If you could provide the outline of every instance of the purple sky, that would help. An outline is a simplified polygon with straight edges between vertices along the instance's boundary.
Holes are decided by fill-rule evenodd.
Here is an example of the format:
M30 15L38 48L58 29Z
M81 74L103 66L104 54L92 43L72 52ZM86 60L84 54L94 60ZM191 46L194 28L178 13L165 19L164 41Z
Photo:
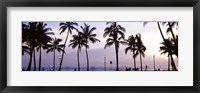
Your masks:
M125 27L126 31L125 33L126 37L127 40L128 36L138 34L136 33L141 33L143 42L147 49L145 52L145 56L146 57L142 58L143 62L143 66L144 68L146 64L148 67L153 68L153 55L155 55L156 59L156 66L157 68L162 67L167 67L168 62L167 55L160 55L159 48L161 46L160 42L162 42L162 38L161 36L156 22L149 22L144 28L143 23L144 22L116 22L119 24L124 27ZM90 47L89 51L88 49L90 64L90 68L91 66L98 67L103 67L104 65L104 56L106 56L107 66L110 66L108 61L113 61L112 67L116 66L114 45L105 49L104 50L104 46L107 38L103 38L104 29L108 26L106 26L106 22L85 22L86 23L92 27L96 27L97 29L93 32L97 34L97 38L101 40L100 44L98 42L94 44L90 43L89 42ZM68 48L69 40L71 40L71 35L70 35L67 42L67 46L65 50L66 52L63 62L63 67L77 67L77 48L73 49L69 46ZM122 67L126 66L127 67L133 67L133 60L132 55L129 51L126 55L124 51L126 47L125 45L121 45L119 49L119 66ZM55 37L60 38L65 39L67 31L63 33L60 36L59 26L60 28L59 23L61 22L44 22L47 23L47 27L51 27L53 33L54 31L55 35L50 37ZM53 53L46 53L46 50L42 50L42 67L52 67L53 63ZM80 55L80 63L81 67L86 67L86 62L85 48L83 47L81 52ZM26 68L28 65L29 60L29 56L30 55L26 54L22 57L22 66ZM59 61L61 56L61 53L56 52L56 67L60 66L59 65ZM171 38L171 34L166 35L166 26L161 26L164 34L166 38L170 36ZM140 63L139 55L136 59L137 67L140 67ZM38 62L39 56L38 58L39 53L37 52L36 51L36 56L37 65L38 67ZM80 26L84 26L83 25L84 22L77 22L79 24L78 28L80 31ZM178 30L174 27L173 30L176 34L178 34ZM174 56L175 61L176 65L178 65L178 61L176 57ZM75 30L72 34L76 34Z

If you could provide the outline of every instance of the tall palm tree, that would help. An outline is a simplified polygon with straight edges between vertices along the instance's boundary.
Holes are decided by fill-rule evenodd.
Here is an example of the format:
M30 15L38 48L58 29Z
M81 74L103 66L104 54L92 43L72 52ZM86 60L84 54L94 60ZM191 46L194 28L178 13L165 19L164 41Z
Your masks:
M119 71L119 67L118 56L119 45L121 44L125 44L124 40L123 42L125 36L124 31L125 33L125 28L120 25L119 25L115 22L107 22L106 25L110 25L104 29L104 32L103 37L105 37L109 36L109 38L107 38L105 47L104 48L110 47L110 46L114 44L115 48L116 56L116 71Z
M171 64L172 68L173 71L177 71L177 69L173 59L173 55L172 57L173 53L173 49L174 47L173 42L171 38L169 38L165 40L166 41L161 43L163 46L160 47L160 51L163 52L160 54L166 54L167 53L171 60Z
M28 28L28 26L24 23L22 21L22 54L23 56L25 52L29 54L30 56L30 50L29 52L30 49L28 44L27 46L26 40L28 39L26 39L28 32L27 34L28 30L27 32Z
M173 29L175 26L177 30L178 28L178 22L161 22L162 24L167 26L168 27L166 31L167 35L168 33L172 33L171 34L173 41L173 42L175 46L174 49L175 47L175 54L178 58L178 35L175 35L173 31Z
M173 52L178 58L178 35L174 36L174 34L172 30L172 27L176 26L174 25L178 26L178 22L157 22L158 27L163 40L162 44L167 45L168 45L168 42L170 41L166 41L167 39L166 40L162 32L160 25L160 23L165 24L167 23L169 27L167 29L167 33L171 32L173 39L172 41L174 41L175 47L169 49L174 49L174 52ZM174 64L176 63L172 63L175 61L172 61L174 59L172 58L171 57L171 63ZM144 22L144 27L147 23L149 22ZM178 70L174 67L173 66L174 70ZM171 54L168 56L173 56Z
M126 47L125 51L126 55L128 51L132 52L133 55L132 56L134 60L134 70L136 70L136 63L135 58L136 44L136 38L132 35L128 37L128 40L126 40L128 46Z
M94 34L93 35L93 31L97 29L94 27L90 28L90 25L88 25L85 23L84 22L84 26L85 27L81 26L82 33L81 31L80 33L88 46L87 48L86 46L86 50L87 64L87 71L89 71L89 64L88 51L87 51L89 47L88 42L89 44L89 41L93 43L100 42L100 40L95 37L98 35Z
M77 55L78 67L78 71L80 71L80 67L79 56L79 52L81 52L81 49L83 46L88 47L88 46L83 38L79 32L77 35L73 35L72 38L74 39L70 40L69 48L70 47L74 48L73 49L77 47L78 48L77 51Z
M37 22L29 22L27 23L22 23L22 43L27 45L28 48L29 46L30 58L29 63L27 69L27 71L30 71L31 70L32 62L32 57L34 54L34 70L36 70L36 64L35 55L34 50L35 52L35 48L37 45L37 32L36 34L37 28Z
M63 50L64 44L60 44L60 43L62 40L63 39L59 39L55 38L54 40L50 42L51 43L47 45L48 47L48 48L46 52L49 53L49 52L53 52L53 71L55 71L55 50L57 50L59 52L66 52Z
M135 57L136 56L140 54L140 58L141 72L143 70L142 67L143 67L142 64L142 56L145 57L144 51L145 53L146 49L146 48L143 43L141 38L141 34L137 34L136 37L136 42L137 40L136 47L137 45Z
M47 43L51 41L51 37L47 35L54 35L54 33L52 32L48 32L52 30L51 28L45 27L48 25L46 23L40 22L39 22L37 27L37 31L38 35L37 33L38 42L37 51L39 51L39 72L41 69L41 57L42 59L41 54L41 50L43 49L47 49Z
M74 22L61 22L60 25L60 29L58 30L62 31L59 33L61 34L66 31L65 30L69 31L67 33L67 35L64 43L65 47L64 45L63 50L65 50L65 48L68 37L70 33L71 35L73 30L79 31L78 30L75 26L78 26L78 23ZM64 55L64 51L62 54L62 56L60 61L59 72L61 69Z

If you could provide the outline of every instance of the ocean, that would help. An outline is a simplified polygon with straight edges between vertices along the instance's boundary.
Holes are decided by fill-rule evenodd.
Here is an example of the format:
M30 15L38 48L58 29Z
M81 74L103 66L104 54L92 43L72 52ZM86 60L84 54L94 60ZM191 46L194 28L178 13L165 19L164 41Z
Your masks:
M90 67L90 71L116 71L116 67L107 67L106 69L103 67ZM63 67L62 66L61 71L77 71L77 67ZM128 71L126 70L130 71L133 71L133 68L119 67L119 71ZM41 71L53 71L53 68L51 67L43 67L42 66ZM156 71L168 71L168 68L156 68ZM154 71L154 69L152 68L143 68L143 71ZM87 71L87 67L80 67L80 71ZM57 67L56 66L55 71L58 71L59 68ZM26 68L22 68L22 71L26 71ZM35 68L31 68L31 71L35 70L34 69ZM138 71L140 71L140 68L138 68ZM36 70L37 71L40 69L38 68Z

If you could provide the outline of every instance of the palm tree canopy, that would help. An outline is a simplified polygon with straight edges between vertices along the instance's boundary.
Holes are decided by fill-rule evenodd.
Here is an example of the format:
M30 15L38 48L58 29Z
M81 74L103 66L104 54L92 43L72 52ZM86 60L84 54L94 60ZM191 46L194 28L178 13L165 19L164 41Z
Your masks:
M79 48L81 52L81 48L84 46L88 48L89 47L86 43L86 41L85 41L80 33L77 34L79 35L73 35L72 38L74 39L70 40L69 48L70 47L74 48L73 49L77 47L78 47L78 50Z
M136 36L136 40L137 44L136 42L137 49L136 47L136 52L135 56L136 56L140 53L144 58L145 56L144 52L146 51L146 48L143 43L141 38L141 34L137 34Z
M118 36L119 33L120 37L123 37L124 39L125 35L124 32L126 32L125 28L120 25L119 25L115 22L107 22L106 25L110 25L110 26L105 28L104 31L103 37L105 37L109 35L110 36L114 35L114 36ZM118 35L115 35L116 33Z
M115 44L117 49L118 47L119 49L119 44L126 44L126 42L124 40L125 36L124 31L125 33L125 28L120 25L119 25L115 22L107 22L106 24L111 26L105 28L104 31L103 37L105 37L109 36L110 37L106 40L106 44L104 48L110 47L111 45Z
M54 35L54 33L52 32L48 32L51 31L51 28L46 27L47 25L46 23L40 22L29 22L27 23L22 23L22 43L27 42L25 43L29 43L29 45L34 45L34 47L38 46L39 44L43 44L43 45L50 41L52 39L47 35Z
M159 52L160 50L161 54L165 54L168 53L168 56L174 54L178 56L178 50L175 49L177 49L177 45L176 47L172 38L169 38L164 41L166 42L161 42L162 46L161 45ZM177 38L178 38L178 37L177 36Z
M161 22L163 26L164 25L168 27L166 31L168 35L171 31L173 27L174 28L178 29L178 22Z
M135 53L136 47L136 41L134 36L132 34L131 37L130 35L126 41L128 46L125 50L126 55L128 51Z
M83 40L84 38L87 44L90 40L92 43L99 42L101 41L95 37L98 35L94 34L93 35L93 31L97 29L94 27L90 28L90 25L89 25L85 23L84 24L84 28L82 25L81 28L82 32L79 32L83 38Z
M47 26L46 22L45 25L43 22L39 22L37 28L37 34L39 35L37 35L39 46L38 45L37 50L38 52L41 46L43 49L47 49L47 46L46 46L48 42L49 42L53 39L49 36L47 35L54 35L54 33L52 32L48 32L52 30L52 29L45 26Z
M73 22L62 22L58 25L60 25L60 27L59 31L62 31L60 33L61 35L64 31L65 32L66 29L68 29L69 33L72 34L72 30L74 30L78 31L78 29L74 27L79 25L77 24L79 23Z
M37 28L37 22L29 22L26 24L22 23L22 41L25 42L30 43L30 45L34 45L32 44L35 43L37 40L37 32L36 34Z
M62 40L63 39L58 39L57 38L53 39L50 43L50 44L46 45L48 46L48 48L46 52L48 53L53 51L54 49L58 51L59 52L66 52L63 50L64 44L60 44L60 43Z

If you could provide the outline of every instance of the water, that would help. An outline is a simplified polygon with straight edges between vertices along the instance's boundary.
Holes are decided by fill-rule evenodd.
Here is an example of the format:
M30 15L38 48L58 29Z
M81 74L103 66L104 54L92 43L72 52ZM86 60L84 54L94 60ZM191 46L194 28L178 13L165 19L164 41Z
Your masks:
M61 71L77 71L78 70L77 67L63 67L62 66ZM105 71L105 68L103 67L90 67L90 71ZM53 68L51 67L43 67L42 66L41 71L53 71ZM107 66L106 71L116 71L116 67L108 67ZM162 71L166 71L169 69L167 68L158 68L155 70L159 71L158 70ZM150 68L145 69L147 68L143 68L143 71L154 71L154 69ZM119 67L119 71L126 71L126 68L124 67ZM80 67L80 70L83 71L87 71L87 67ZM56 66L55 71L58 71L59 68L57 67ZM26 68L23 68L22 71L26 71ZM34 69L35 68L31 68L32 72ZM138 71L140 71L140 68L138 68ZM37 72L39 70L37 67ZM131 68L132 70L133 72L133 68Z

